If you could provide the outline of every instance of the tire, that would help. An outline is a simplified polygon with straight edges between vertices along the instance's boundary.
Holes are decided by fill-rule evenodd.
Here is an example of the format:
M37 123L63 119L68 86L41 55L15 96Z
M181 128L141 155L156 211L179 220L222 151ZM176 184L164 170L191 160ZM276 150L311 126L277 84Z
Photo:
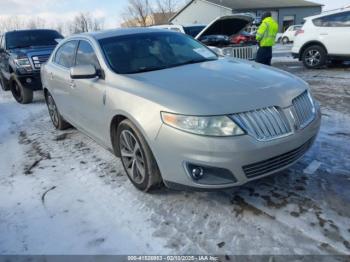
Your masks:
M282 40L282 44L284 45L289 43L289 38L287 37L283 37Z
M12 86L11 87L11 91L13 96L18 103L23 104L28 104L32 102L33 100L33 90L29 89L24 87L16 81L14 81Z
M134 124L130 121L126 119L119 124L117 131L117 147L116 147L121 158L122 164L129 179L136 188L144 192L148 192L153 189L162 187L162 178L157 164L152 152L143 136Z
M45 96L45 99L48 109L51 120L55 128L59 130L64 130L72 126L67 122L64 119L59 112L55 102L53 98L49 92L47 92Z
M311 69L315 69L323 67L326 63L327 59L327 55L326 51L323 47L318 45L314 45L309 47L305 49L302 55L302 60L305 67Z
M0 82L2 90L6 91L10 90L10 85L7 83L6 82L3 76L2 75L1 73L0 76Z

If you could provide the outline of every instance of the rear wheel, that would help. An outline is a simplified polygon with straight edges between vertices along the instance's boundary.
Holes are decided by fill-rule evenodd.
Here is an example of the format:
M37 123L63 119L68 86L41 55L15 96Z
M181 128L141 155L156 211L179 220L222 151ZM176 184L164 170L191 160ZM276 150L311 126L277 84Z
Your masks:
M118 145L117 148L118 152L121 157L121 160L128 177L136 188L142 191L147 192L154 188L161 187L162 183L161 175L157 163L145 139L135 125L130 120L125 120L120 123L117 132Z
M49 113L51 120L55 128L60 130L64 130L70 127L70 124L64 120L64 119L60 114L57 107L55 102L53 98L49 92L45 95L45 98Z
M15 80L11 88L11 89L13 96L18 103L25 104L31 103L33 100L33 90L29 89L24 87L16 81Z
M305 49L302 55L302 59L303 63L307 68L312 69L320 68L326 64L327 56L326 50L322 47L318 45L314 45L316 46L311 46Z

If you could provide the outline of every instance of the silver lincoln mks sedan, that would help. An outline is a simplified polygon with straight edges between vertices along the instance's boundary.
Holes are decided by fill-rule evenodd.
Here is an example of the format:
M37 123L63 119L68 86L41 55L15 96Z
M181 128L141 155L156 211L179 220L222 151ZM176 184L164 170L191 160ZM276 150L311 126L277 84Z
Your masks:
M221 189L241 185L247 182L273 174L287 168L301 158L313 143L320 127L320 111L318 103L313 99L307 83L288 73L252 62L217 56L213 51L190 37L182 34L158 29L122 29L109 31L76 35L66 38L56 48L48 61L42 68L42 80L48 109L54 126L58 129L64 129L72 125L86 134L120 158L131 182L139 189L145 191L164 185L172 188Z

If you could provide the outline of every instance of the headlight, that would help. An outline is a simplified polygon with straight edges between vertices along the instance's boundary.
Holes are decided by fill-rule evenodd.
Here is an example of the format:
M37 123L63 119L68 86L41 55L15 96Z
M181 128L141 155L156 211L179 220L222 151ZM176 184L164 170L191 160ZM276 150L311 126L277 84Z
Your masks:
M213 136L232 136L241 135L245 134L241 128L227 116L208 116L210 117L202 116L188 116L162 112L161 114L163 122L168 125L175 128L191 133L200 135Z
M31 69L32 68L30 62L28 58L21 58L17 59L14 59L14 61L17 67L20 68L24 68L28 69L27 68Z

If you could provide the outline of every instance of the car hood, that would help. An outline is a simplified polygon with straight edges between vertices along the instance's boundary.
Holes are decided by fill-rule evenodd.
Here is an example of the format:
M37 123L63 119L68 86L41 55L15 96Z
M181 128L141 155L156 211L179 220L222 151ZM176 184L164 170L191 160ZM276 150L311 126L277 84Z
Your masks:
M271 106L287 107L291 105L292 99L299 95L308 88L308 85L302 80L286 72L252 62L247 62L229 58L222 59L161 70L124 76L126 81L125 86L131 87L128 91L135 92L136 94L161 105L166 110L182 114L201 115L214 115L235 113L248 111Z
M199 39L204 36L213 35L222 35L231 36L238 33L246 27L246 26L254 21L254 17L248 14L234 14L232 15L228 15L220 17L219 17L214 20L199 33L195 38L195 39Z
M27 56L29 57L37 55L50 55L54 49L56 47L54 46L42 46L38 47L33 47L23 48L11 49L10 52L13 57L22 57Z

